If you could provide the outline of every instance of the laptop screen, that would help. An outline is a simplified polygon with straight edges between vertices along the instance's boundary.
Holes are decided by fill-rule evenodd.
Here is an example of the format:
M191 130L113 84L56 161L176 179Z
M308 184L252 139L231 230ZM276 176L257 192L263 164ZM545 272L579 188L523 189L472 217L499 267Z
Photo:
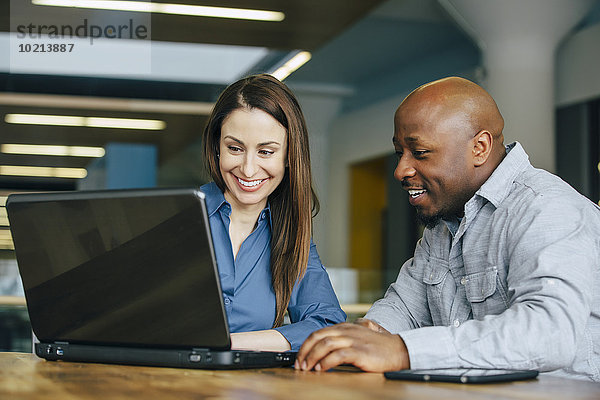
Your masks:
M72 343L114 344L136 346L229 348L230 342L203 193L193 189L141 189L89 192L74 192L12 195L6 204L33 331L39 339L47 342L62 341Z

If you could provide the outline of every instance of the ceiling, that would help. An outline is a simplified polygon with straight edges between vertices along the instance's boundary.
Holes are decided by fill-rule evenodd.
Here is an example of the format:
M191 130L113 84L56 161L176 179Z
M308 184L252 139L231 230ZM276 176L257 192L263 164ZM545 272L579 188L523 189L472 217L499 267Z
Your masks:
M45 73L44 62L34 65L36 72L11 73L0 64L0 143L58 144L100 146L113 142L151 143L159 147L159 185L183 185L200 183L204 178L198 158L200 151L199 137L212 103L229 81L191 79L189 72L201 74L209 60L195 59L190 55L197 44L250 46L266 50L259 60L239 74L270 71L297 49L312 51L313 59L285 80L293 88L307 84L343 88L345 95L343 113L415 87L415 82L423 82L453 73L460 73L480 64L480 52L468 36L457 27L435 0L237 0L169 0L169 2L282 11L286 16L282 22L262 22L157 14L145 15L149 22L156 61L172 67L187 67L187 77L164 79L145 76L103 76L85 71L78 74ZM118 18L140 18L138 14L87 9L32 6L25 0L18 0L24 7L9 9L9 1L0 1L0 34L33 20L56 24L85 19L108 22ZM6 113L28 113L158 119L166 122L166 130L153 131L9 124L3 121ZM20 177L0 175L0 191L75 189L74 179ZM90 163L90 158L13 155L0 153L0 165L22 165L68 167L84 167ZM176 56L156 51L166 43L189 46ZM581 25L597 23L600 18L600 0Z
M210 105L227 84L211 82L162 81L154 79L127 79L81 75L45 74L43 65L36 65L38 73L12 73L0 70L0 143L37 144L84 146L103 146L112 142L152 143L158 147L159 163L164 167L166 179L176 184L185 180L185 170L178 179L175 170L188 153L193 159L193 146L203 128ZM266 56L242 74L267 71L297 49L315 51L369 13L381 0L348 1L344 0L255 0L249 1L221 0L215 1L185 0L169 0L169 2L282 11L286 17L282 22L266 22L156 14L147 14L153 42L194 43L245 46L255 46L267 49ZM0 32L15 32L17 26L32 23L60 26L78 21L110 21L120 18L138 17L139 13L73 8L35 6L21 0L18 7L9 8L10 1L1 1L0 6ZM158 119L166 122L166 129L159 131L146 131L103 128L9 124L4 121L4 116L10 113L47 114L94 117L141 118ZM52 190L75 189L74 179L23 177L0 175L0 190ZM22 155L0 153L0 165L19 165L85 168L90 158ZM172 63L186 63L186 59L165 61ZM197 178L198 172L187 172L191 179Z
M337 35L354 22L364 16L383 0L362 0L358 1L338 0L183 0L166 0L158 2L223 7L279 11L285 13L285 19L280 22L267 22L161 14L150 14L77 8L69 8L28 5L27 0L18 0L26 5L18 8L13 7L11 15L8 1L3 1L0 5L0 31L7 32L11 27L21 23L27 23L39 17L46 24L72 23L86 18L90 21L105 21L116 20L119 15L136 18L147 18L150 26L152 40L174 42L259 46L282 50L301 49L313 51Z

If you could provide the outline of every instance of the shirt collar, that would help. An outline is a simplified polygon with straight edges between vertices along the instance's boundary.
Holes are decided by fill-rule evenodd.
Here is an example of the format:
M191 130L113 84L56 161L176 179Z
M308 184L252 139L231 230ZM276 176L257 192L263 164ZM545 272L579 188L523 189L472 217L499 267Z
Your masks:
M207 210L209 217L213 215L223 204L228 204L224 197L223 193L214 182L210 182L202 187L202 191L206 194L206 202Z
M515 178L530 165L528 156L519 142L514 142L506 146L506 155L502 161L486 181L475 194L488 200L497 208L508 195L510 191Z
M528 156L522 147L517 141L506 146L506 150L507 154L491 175L478 190L472 198L465 204L464 211L464 216L460 222L457 231L453 231L454 226L447 224L448 228L453 235L453 242L458 241L464 233L477 214L486 203L486 199L497 208L509 194L513 183L516 177L529 166Z

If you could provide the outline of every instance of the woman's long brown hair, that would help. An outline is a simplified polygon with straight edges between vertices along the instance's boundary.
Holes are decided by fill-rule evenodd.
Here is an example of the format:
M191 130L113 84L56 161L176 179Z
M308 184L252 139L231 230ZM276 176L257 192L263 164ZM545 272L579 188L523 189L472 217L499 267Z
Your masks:
M259 109L269 114L285 128L287 133L287 167L283 180L269 197L272 223L271 254L271 278L276 300L276 315L273 327L281 326L290 300L292 290L297 280L302 278L306 270L309 255L312 225L312 217L318 212L319 206L317 198L312 187L308 134L304 117L296 98L286 85L270 75L262 74L248 77L231 84L219 97L210 116L203 135L203 152L205 165L218 187L224 192L228 189L220 172L218 157L222 124L226 117L233 111L240 108Z

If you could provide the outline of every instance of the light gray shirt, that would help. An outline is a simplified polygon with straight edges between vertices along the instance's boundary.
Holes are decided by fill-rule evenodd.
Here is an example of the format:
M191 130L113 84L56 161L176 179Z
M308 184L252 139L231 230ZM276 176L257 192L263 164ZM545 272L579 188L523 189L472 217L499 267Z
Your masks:
M400 335L406 344L412 368L448 368L452 367L534 369L560 376L600 381L600 207L585 198L559 178L545 171L533 168L519 142L507 146L507 155L490 177L465 205L464 216L460 221L444 221L432 229L426 229L416 248L414 256L403 265L396 282L391 285L383 298L375 303L366 315L392 333Z

